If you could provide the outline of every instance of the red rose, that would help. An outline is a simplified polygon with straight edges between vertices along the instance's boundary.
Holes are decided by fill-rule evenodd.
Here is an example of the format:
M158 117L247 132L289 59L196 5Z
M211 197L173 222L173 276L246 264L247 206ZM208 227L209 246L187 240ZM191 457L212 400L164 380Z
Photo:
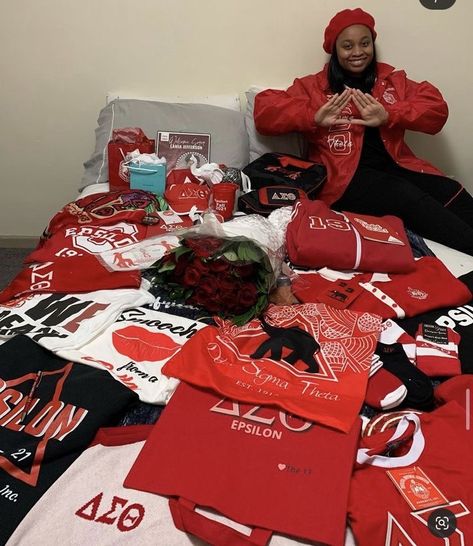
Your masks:
M214 277L209 275L204 275L206 276L201 277L199 285L199 290L206 294L207 297L211 297L215 295L217 291L217 284L218 280Z
M236 295L231 293L226 293L221 295L221 300L224 307L228 312L234 312L236 308L240 307L239 306Z
M206 309L212 313L216 313L220 312L224 310L220 301L218 300L213 299L209 299L203 305Z
M231 294L233 298L235 294L238 290L238 285L237 280L225 277L219 277L216 284L219 291L223 294Z
M250 277L254 274L255 270L254 264L253 263L249 263L247 264L241 265L236 268L236 269L237 274L242 278L246 278L245 279Z
M209 269L208 265L203 262L200 257L194 257L194 258L191 263L191 266L198 270L201 274L207 273Z
M208 300L208 296L200 289L198 287L189 299L187 300L189 303L201 306L204 306L207 300Z
M238 315L248 311L249 307L246 307L242 305L235 303L231 309L230 310L233 315Z
M220 248L222 244L222 240L212 237L199 237L197 238L190 238L185 240L185 244L194 251L195 255L203 258L207 258L211 256Z
M209 262L209 266L211 270L217 273L222 273L228 271L230 267L230 263L226 260L222 258Z
M253 306L257 301L258 297L258 293L256 288L253 284L249 283L244 283L241 287L239 291L238 298L238 303L247 308Z
M184 254L179 257L176 262L176 266L174 270L173 271L173 276L176 278L180 278L185 272L189 264L189 256L188 254Z
M182 282L185 286L189 287L198 285L201 278L201 273L195 268L191 266L186 269L186 270L183 276Z
M198 305L203 307L212 313L217 313L223 310L224 307L217 294L210 295L200 287L195 290L195 291L191 297L187 300L189 303Z

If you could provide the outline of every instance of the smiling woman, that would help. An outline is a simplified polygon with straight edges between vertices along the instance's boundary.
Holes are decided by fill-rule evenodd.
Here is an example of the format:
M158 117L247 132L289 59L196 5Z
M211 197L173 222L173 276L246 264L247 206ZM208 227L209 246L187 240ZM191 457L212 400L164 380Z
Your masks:
M374 54L373 40L370 32L368 28L362 25L352 25L340 33L336 43L336 50L339 63L343 69L354 74L361 74L373 60Z
M372 16L360 9L355 10L345 10L337 14L330 22L325 30L323 48L331 56L328 68L328 76L332 92L341 93L346 90L347 86L346 78L356 77L360 79L358 87L365 91L371 91L376 78L376 53L374 44L377 34L375 30L375 22Z
M327 179L318 197L334 209L376 216L394 215L402 219L407 227L422 236L473 255L473 199L460 183L445 176L433 165L415 155L403 139L406 129L433 135L441 131L448 118L448 107L439 90L428 81L416 82L408 78L404 71L377 61L375 19L361 8L344 10L336 14L325 29L323 47L330 57L324 69L318 73L299 78L285 91L269 89L256 95L254 106L255 127L263 135L274 135L295 132L302 133L308 142L309 159L324 164L327 170Z

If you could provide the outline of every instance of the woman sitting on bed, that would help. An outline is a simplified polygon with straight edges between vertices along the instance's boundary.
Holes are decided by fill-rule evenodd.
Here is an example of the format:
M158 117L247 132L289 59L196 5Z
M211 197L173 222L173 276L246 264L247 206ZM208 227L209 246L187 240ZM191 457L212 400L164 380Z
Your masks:
M415 156L404 141L405 129L434 134L439 132L447 120L448 108L440 92L429 82L417 83L407 78L405 72L376 61L375 38L375 21L371 15L358 8L343 10L334 16L325 31L324 50L331 55L329 62L320 73L299 78L285 91L268 89L258 94L255 99L254 117L257 130L264 135L275 135L295 131L303 133L309 144L309 158L324 163L329 177L318 197L335 209L374 215L392 214L402 218L406 226L420 235L473 255L473 199L460 183L446 177L431 164Z

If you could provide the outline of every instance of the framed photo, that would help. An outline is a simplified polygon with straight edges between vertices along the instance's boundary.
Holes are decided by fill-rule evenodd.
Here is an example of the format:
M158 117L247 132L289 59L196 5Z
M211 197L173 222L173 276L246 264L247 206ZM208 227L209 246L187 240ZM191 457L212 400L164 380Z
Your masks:
M193 156L197 161L197 167L210 162L210 153L211 135L207 133L197 133L158 131L156 141L156 154L160 157L166 158L167 173L171 172L173 169L190 168L191 162Z

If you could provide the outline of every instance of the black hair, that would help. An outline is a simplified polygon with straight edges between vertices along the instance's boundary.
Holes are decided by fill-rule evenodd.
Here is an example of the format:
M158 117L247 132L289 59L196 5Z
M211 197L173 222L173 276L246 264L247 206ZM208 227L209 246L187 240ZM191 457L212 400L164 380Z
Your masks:
M328 79L330 88L333 93L339 93L343 92L345 88L345 84L351 87L357 88L367 93L371 93L373 87L377 76L377 67L376 50L373 42L373 57L371 62L359 77L355 77L344 71L339 62L336 50L336 46L334 45L328 68Z

